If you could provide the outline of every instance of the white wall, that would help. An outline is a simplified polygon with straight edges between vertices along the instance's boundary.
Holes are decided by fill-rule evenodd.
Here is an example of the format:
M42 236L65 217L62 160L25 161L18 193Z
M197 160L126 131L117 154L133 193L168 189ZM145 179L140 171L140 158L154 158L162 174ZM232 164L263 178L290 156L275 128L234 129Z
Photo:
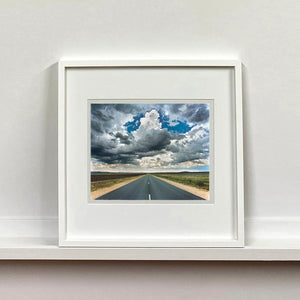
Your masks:
M57 61L62 58L111 58L134 59L144 58L239 59L244 63L244 94L246 218L270 217L299 218L300 206L300 157L299 122L300 118L299 59L300 5L299 0L212 0L208 1L194 0L102 0L50 0L46 1L32 0L0 0L0 89L1 104L0 117L1 157L0 180L0 197L1 201L0 218L56 218L57 214L57 103ZM219 283L225 289L224 280L233 287L235 279L241 284L247 284L241 274L259 285L263 282L272 285L271 275L261 276L261 283L255 280L256 269L250 266L245 274L241 266L235 274L233 265L214 265L204 264L204 271L216 274L215 284ZM179 289L176 283L182 275L188 293L201 292L198 284L203 278L198 274L199 282L191 277L189 272L190 264L174 263L174 265L164 265L164 276L160 276L165 283L160 282L164 289ZM156 290L156 269L148 262L137 266L153 274L143 280L133 273L127 279L130 288L144 286L148 292ZM292 294L289 284L295 283L294 279L280 290L279 279L291 273L280 274L274 282L273 299L285 291ZM41 284L52 274L38 266L37 272L44 271L44 277L32 281L32 285ZM106 263L112 280L125 265L114 264L111 270ZM123 291L128 287L120 283L120 291L114 293L112 299L122 298ZM86 272L83 281L87 284L95 273ZM23 280L16 275L16 282L10 280L11 288ZM204 279L214 292L215 286L211 284L215 277L211 275L211 282ZM262 286L256 290L262 300L264 290ZM64 270L62 274L68 282L68 271ZM95 267L88 262L84 268ZM182 292L178 298L182 299L186 293ZM231 277L226 277L228 266ZM18 274L27 275L27 269ZM275 272L277 264L270 268ZM56 264L56 271L62 268ZM60 283L54 280L56 286Z
M60 58L167 58L171 59L190 58L238 58L244 63L245 140L246 217L282 216L298 217L300 209L300 163L298 134L300 111L300 90L298 86L300 77L299 58L300 41L299 37L300 23L299 19L300 5L298 0L266 0L194 1L132 0L128 1L112 0L101 1L97 0L75 1L1 0L0 9L1 113L1 161L0 178L1 186L0 197L7 200L1 205L0 216L52 217L57 215L57 177L56 173L57 145L57 97L57 70L55 65Z

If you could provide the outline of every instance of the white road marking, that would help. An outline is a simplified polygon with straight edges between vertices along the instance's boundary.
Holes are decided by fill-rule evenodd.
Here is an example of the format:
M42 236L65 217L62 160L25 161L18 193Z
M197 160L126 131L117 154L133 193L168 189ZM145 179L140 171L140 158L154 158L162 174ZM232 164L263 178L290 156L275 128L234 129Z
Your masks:
M150 184L148 180L148 186Z
M149 199L151 202L151 195L149 193Z

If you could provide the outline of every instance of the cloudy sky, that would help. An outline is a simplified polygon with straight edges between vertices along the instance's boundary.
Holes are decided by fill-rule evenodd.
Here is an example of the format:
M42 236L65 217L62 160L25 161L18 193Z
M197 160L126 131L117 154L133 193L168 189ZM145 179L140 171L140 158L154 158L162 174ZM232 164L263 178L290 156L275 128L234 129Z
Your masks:
M91 107L91 171L108 172L150 172L209 171L209 104L200 103L194 104L146 104L142 103L128 104L113 104L93 103Z

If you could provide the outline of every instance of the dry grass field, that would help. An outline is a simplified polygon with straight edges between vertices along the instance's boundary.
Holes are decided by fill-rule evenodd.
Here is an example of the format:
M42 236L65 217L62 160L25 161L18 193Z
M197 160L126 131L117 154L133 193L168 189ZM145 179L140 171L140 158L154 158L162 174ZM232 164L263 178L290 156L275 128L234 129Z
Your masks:
M209 190L209 172L181 172L177 173L156 173L152 175L163 178L186 185L198 188L200 189Z
M99 189L109 187L114 185L128 180L139 176L144 175L141 173L109 173L105 174L93 173L91 175L91 192L95 191Z

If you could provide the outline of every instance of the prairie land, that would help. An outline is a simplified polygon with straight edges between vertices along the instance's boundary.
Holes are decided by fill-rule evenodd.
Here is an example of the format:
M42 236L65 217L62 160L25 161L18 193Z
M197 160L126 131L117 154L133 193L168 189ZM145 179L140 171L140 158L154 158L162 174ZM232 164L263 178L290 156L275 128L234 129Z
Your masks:
M141 173L91 173L91 192L95 191L102 188L106 188L131 179L135 178L145 174Z
M155 173L152 175L170 180L176 182L186 185L201 189L203 189L209 191L209 172L180 172L176 173Z

